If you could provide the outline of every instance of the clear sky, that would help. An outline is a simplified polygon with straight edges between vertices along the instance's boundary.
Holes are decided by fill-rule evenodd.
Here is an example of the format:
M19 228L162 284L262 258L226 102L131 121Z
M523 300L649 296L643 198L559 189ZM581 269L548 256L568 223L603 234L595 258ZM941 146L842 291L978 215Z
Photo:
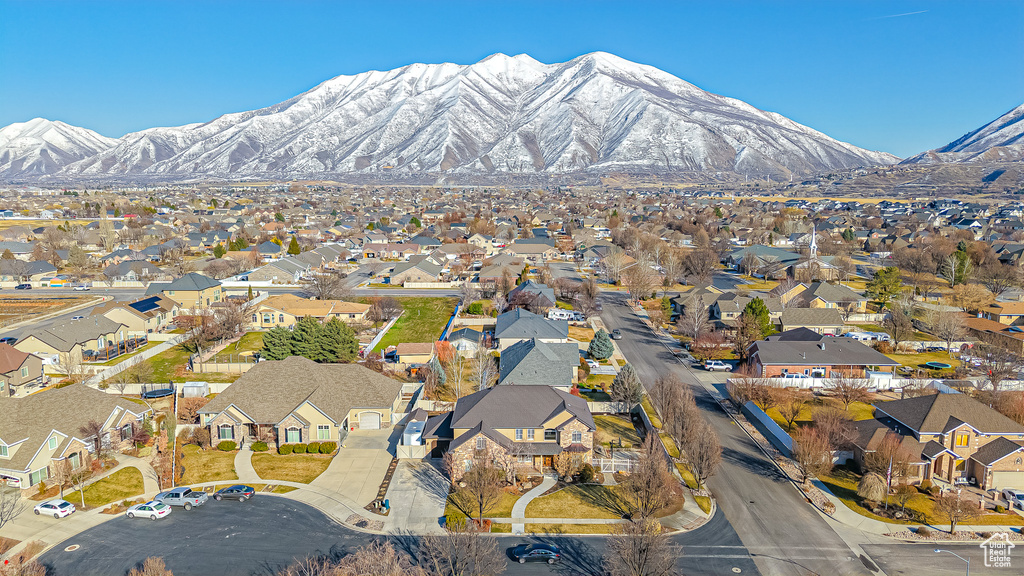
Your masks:
M563 1L459 2L177 1L173 2L0 0L0 126L37 117L66 121L114 137L145 128L207 121L225 113L259 108L284 100L334 76L421 62L473 63L495 52L527 53L545 63L561 62L598 49L660 68L705 89L749 102L859 146L906 156L947 143L1024 102L1024 3L1019 0L742 2L729 0L644 2Z

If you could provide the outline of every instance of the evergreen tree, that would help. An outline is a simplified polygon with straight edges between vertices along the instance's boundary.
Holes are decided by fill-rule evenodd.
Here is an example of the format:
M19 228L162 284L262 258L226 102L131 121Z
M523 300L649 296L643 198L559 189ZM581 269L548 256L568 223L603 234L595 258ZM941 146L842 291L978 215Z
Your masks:
M285 222L285 218L283 214L280 212L276 212L274 216L276 221L281 222Z
M249 286L248 289L247 297L247 301L252 301L254 296L253 291L251 286Z
M263 335L263 347L261 351L261 357L268 360L281 360L291 356L291 332L285 328L279 327L275 327Z
M626 363L612 381L612 385L611 396L613 401L627 404L630 409L641 401L643 396L643 386L637 373L631 364Z
M305 316L299 320L291 334L291 354L311 359L316 358L317 342L321 328L320 322L315 317Z
M222 244L217 244L213 249L213 255L217 258L222 258L226 254L226 250Z
M290 255L296 255L300 254L301 250L298 242L295 236L293 235L290 242L287 252Z
M214 209L218 208L219 205L217 199L216 200L215 198L211 200L211 205Z
M614 346L607 332L602 329L597 332L591 341L588 350L588 355L593 358L600 360L609 358L614 352Z
M314 361L332 363L341 362L346 363L354 361L358 354L358 343L353 329L335 317L321 327L316 343L316 353Z
M333 209L331 213L332 216L337 216L337 209Z
M237 240L238 250L244 250L249 247L249 244L247 238L241 235Z
M0 257L1 258L5 260L13 260L17 258L13 255L13 254L10 249L5 249Z
M847 242L852 242L856 240L856 235L852 228L846 228L842 234L842 238Z
M874 276L867 284L866 294L882 304L884 306L893 298L901 292L903 287L901 278L900 271L897 267L892 266L876 271Z
M760 298L755 298L748 303L744 309L744 313L749 313L757 320L757 324L762 336L767 336L773 334L775 330L770 318L770 312L764 301Z
M410 223L414 225L417 228L421 228L422 226L421 222L417 217L413 217L410 219Z

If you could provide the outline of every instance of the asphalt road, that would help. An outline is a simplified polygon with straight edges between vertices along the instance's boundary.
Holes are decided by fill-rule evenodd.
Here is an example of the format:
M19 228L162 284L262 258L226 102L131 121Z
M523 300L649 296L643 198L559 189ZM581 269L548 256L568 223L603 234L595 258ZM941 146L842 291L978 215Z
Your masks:
M245 503L213 501L189 512L176 507L169 517L156 521L118 517L68 539L42 556L39 561L47 568L47 576L120 576L151 556L162 557L175 576L233 576L272 575L295 560L309 556L339 557L378 537L345 529L311 507L281 497L258 495L255 499ZM506 536L498 538L499 547L508 560L506 575L568 574L588 576L603 576L603 557L607 540L602 537L555 537L527 538ZM719 513L705 529L673 538L679 547L677 573L689 575L756 574L756 569L724 517ZM564 560L556 565L515 563L507 553L515 546L532 540L552 543L562 547ZM415 558L419 544L418 537L392 537L395 547ZM65 551L71 545L80 546L75 551Z
M659 375L671 372L692 386L698 404L719 436L723 451L723 463L709 485L727 519L755 561L761 573L767 575L802 576L815 573L833 575L858 575L873 574L850 548L812 508L807 505L799 494L744 432L724 412L699 383L696 375L675 360L674 356L632 312L624 303L624 296L607 294L602 317L609 329L620 329L625 337L616 343L647 385L653 385Z

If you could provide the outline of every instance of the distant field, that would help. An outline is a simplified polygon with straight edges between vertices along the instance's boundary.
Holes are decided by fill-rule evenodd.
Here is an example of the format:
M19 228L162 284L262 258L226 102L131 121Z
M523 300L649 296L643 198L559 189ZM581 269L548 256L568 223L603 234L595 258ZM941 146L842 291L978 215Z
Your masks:
M0 326L4 326L65 309L87 302L94 299L90 297L64 296L40 297L4 295L0 295Z
M54 225L62 224L66 221L62 219L54 219L50 220L44 219L34 219L30 220L24 219L0 219L0 230L4 230L16 226L23 226L30 229ZM96 219L76 219L74 220L69 220L72 224L81 225L87 225L98 220Z

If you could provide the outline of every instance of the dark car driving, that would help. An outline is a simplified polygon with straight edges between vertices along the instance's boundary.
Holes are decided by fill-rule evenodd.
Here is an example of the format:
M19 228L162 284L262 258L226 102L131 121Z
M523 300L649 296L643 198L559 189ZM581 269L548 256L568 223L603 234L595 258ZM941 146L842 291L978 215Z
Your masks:
M513 549L512 554L515 560L521 563L536 561L541 561L553 564L560 560L560 549L556 546L545 544L522 544Z
M240 501L244 501L253 497L255 493L254 488L244 485L234 485L217 491L214 495L214 499L219 501L223 499L234 499Z
M20 290L27 290L32 289L32 288L31 284L25 283L21 284L18 284L15 288L15 289Z

